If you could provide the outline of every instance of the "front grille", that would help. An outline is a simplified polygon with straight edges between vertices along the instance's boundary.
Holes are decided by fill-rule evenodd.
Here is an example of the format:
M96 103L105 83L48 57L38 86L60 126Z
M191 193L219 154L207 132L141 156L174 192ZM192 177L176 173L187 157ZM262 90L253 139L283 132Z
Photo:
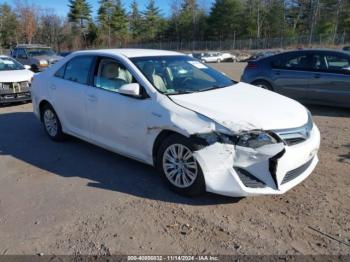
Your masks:
M234 167L234 168L242 182L246 187L253 188L265 188L266 186L264 182L255 177L247 171L243 169L238 167Z
M4 83L0 86L0 94L9 94L18 93L29 92L30 90L30 85L28 81L22 81L22 82Z
M282 185L289 182L294 179L296 178L306 171L309 167L313 161L314 158L308 161L308 162L297 168L286 173L285 177L283 178Z
M299 144L307 140L310 136L310 134L313 128L313 121L311 115L309 114L308 120L306 124L300 127L288 129L274 130L272 131L276 134L283 140L286 145L291 146Z
M307 139L300 137L296 137L292 138L288 138L284 139L284 140L288 146L290 146L298 144L303 142Z

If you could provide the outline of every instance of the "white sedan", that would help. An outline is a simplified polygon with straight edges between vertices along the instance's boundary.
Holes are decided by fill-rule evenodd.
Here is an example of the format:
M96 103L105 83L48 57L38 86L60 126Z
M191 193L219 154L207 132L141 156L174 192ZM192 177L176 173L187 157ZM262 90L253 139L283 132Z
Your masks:
M32 90L34 112L42 122L47 133L53 140L61 141L66 133L112 151L146 163L157 168L165 181L174 191L186 195L197 195L207 191L229 196L246 196L266 194L281 194L298 184L311 174L319 160L317 154L320 143L320 133L307 109L296 101L272 92L243 83L236 83L223 74L188 56L170 51L129 49L82 51L71 54L44 72L34 78Z
M12 58L6 56L0 55L0 104L7 103L25 101L31 101L30 88L31 80L35 74L29 70L31 66L25 66L21 64Z
M200 60L204 63L213 63L230 62L236 62L237 60L236 56L233 55L229 53L213 52L208 52L210 53L205 53L201 56Z

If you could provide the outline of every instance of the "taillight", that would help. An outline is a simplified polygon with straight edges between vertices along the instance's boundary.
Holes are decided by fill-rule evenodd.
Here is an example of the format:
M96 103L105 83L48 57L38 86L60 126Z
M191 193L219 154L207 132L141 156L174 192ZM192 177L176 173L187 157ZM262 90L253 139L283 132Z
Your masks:
M255 63L248 63L247 68L248 69L255 69L259 66Z

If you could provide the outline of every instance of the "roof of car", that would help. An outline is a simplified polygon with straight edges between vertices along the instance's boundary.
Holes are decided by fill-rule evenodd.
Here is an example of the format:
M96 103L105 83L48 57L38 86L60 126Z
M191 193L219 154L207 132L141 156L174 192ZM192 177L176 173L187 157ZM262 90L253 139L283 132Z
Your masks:
M301 52L305 51L310 52L320 52L318 51L327 52L334 52L341 53L349 55L349 53L344 50L335 49L325 48L308 48L304 49L299 49L293 50L289 50L285 52L280 53L283 54L283 53L296 52Z
M75 54L80 53L85 53L87 54L92 53L96 53L114 55L116 54L123 55L129 58L139 57L156 56L167 56L180 55L184 55L184 54L172 51L161 50L147 49L100 49L98 50L91 50L79 51L75 52Z

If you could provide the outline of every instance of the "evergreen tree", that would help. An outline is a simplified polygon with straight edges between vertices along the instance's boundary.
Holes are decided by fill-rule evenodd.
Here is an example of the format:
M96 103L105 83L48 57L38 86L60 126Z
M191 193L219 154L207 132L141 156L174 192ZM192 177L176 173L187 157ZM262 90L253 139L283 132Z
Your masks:
M236 0L216 0L213 5L208 19L209 28L209 32L210 36L218 38L222 40L225 39L232 39L241 29L241 23L243 15L242 14L242 7L240 1Z
M91 19L91 8L89 4L86 0L69 0L69 4L68 5L70 9L70 10L68 14L69 21L77 25L82 29L86 27Z
M131 34L133 39L137 39L142 34L143 28L143 23L141 14L139 10L138 4L137 4L136 0L133 0L130 7L131 8L131 12L129 16L129 21Z
M78 30L82 36L83 39L85 44L85 47L87 47L87 40L88 26L91 20L91 8L89 4L86 0L70 0L68 5L70 9L68 15L69 23L70 21L73 25L73 30L76 31Z
M16 19L16 15L9 5L5 3L0 5L0 50L2 48L1 47L8 48L16 42L16 30L18 26L18 23Z
M160 25L162 21L160 13L160 10L156 5L154 0L149 0L148 5L147 3L146 9L143 13L144 17L144 29L145 27L144 34L144 38L148 40L154 40L160 31Z
M110 48L112 39L125 40L127 36L127 16L122 4L120 0L100 0L100 6L98 12L98 19L102 36L103 38L107 39L108 45Z

